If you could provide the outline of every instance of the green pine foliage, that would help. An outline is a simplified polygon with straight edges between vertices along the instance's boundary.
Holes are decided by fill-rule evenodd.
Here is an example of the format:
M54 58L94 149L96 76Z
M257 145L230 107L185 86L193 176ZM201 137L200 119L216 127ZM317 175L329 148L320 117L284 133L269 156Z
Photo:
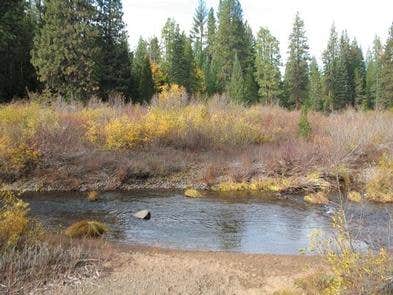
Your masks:
M381 41L379 37L376 37L373 43L372 49L368 52L367 56L366 69L366 87L367 107L371 109L372 108L381 109L382 107L381 103L382 93L382 61L383 49Z
M256 68L255 77L259 87L259 97L262 102L271 104L278 102L281 90L280 88L281 76L280 70L281 62L280 50L278 41L270 32L267 28L261 28L257 34L256 47L256 55L255 64Z
M339 38L334 25L333 25L331 29L330 35L327 48L323 53L324 73L324 85L326 101L326 109L331 111L340 109L352 103L353 98L351 92L351 88L349 72L349 58L350 48L348 39L345 33Z
M353 81L353 97L354 97L353 101L354 107L359 106L366 109L368 108L368 102L366 94L366 63L362 51L355 38L351 44L351 69Z
M244 87L245 83L241 66L238 56L235 53L231 78L227 88L227 92L230 98L234 101L238 103L243 103L244 101L245 93L245 89Z
M86 100L95 95L106 101L113 93L119 93L126 99L138 103L148 103L156 92L160 92L164 84L177 84L184 87L190 95L206 99L216 94L228 93L233 100L243 104L261 102L270 104L279 103L285 107L299 109L303 106L318 111L334 111L349 107L360 109L384 109L393 107L393 26L385 45L377 37L365 60L361 47L355 39L351 39L345 30L339 37L333 24L327 46L322 56L323 68L319 68L317 59L310 60L308 42L304 23L297 12L289 40L289 47L284 76L281 77L281 61L279 43L267 28L261 28L255 37L243 14L240 0L220 0L217 11L206 6L206 0L197 0L190 34L183 32L174 19L168 19L162 30L161 38L154 37L147 42L141 39L134 53L129 50L128 37L123 20L122 0L3 0L0 5L0 103L45 88L67 100Z
M162 52L159 40L157 37L153 37L150 41L149 43L148 50L148 54L151 62L157 64L157 65L161 63Z
M179 25L172 19L168 19L162 31L163 42L165 47L164 54L163 67L168 78L168 83L180 85L185 87L188 93L192 93L195 84L195 64L191 41L185 34L186 33L180 31Z
M101 51L101 57L99 61L95 61L99 63L99 82L101 89L102 95L105 99L111 92L117 92L122 94L125 96L130 96L129 92L131 80L131 67L127 39L127 35L125 29L125 25L122 19L123 17L122 4L121 0L96 0L98 15L99 37L99 43Z
M151 69L151 65L148 52L148 45L146 41L140 38L138 44L138 46L133 59L133 64L132 69L134 90L133 93L133 101L139 103L148 103L151 99L154 94L155 90L154 82Z
M285 78L289 93L288 102L288 107L294 107L298 110L307 97L309 78L309 58L310 60L308 42L304 25L304 22L300 17L299 13L297 13L295 19L292 31L289 38L289 55L285 72Z
M210 60L212 57L213 53L217 27L216 26L216 20L214 10L212 7L209 11L208 15L207 26L207 44L206 48L207 54Z
M99 35L99 30L92 20L96 18L97 14L92 2L88 0L67 1L59 0L45 1L45 11L43 19L43 25L35 38L32 61L37 71L39 79L50 89L64 96L65 99L71 99L75 100L79 99L86 100L92 95L97 93L99 89L99 82L97 61L97 57L100 56L100 48L97 44L97 40Z
M205 59L205 55L204 51L206 44L206 39L207 35L206 30L206 26L208 15L208 11L206 5L205 0L198 0L197 8L196 9L193 20L193 27L191 33L191 37L193 44L194 53L197 66L201 68L203 65Z
M22 0L2 0L0 4L0 102L5 102L10 100L15 97L20 97L26 95L26 89L34 90L38 87L37 83L35 71L30 61L30 53L33 43L33 37L36 29L39 25L35 9L35 6L28 6L26 1Z
M311 61L310 66L310 74L309 81L310 81L308 97L308 106L312 109L318 111L325 111L326 109L326 103L324 98L323 83L323 78L318 65L317 61L314 56Z
M393 107L393 23L389 32L388 40L387 39L382 58L382 94L380 104L380 108L389 108Z
M302 138L306 139L310 137L312 130L311 124L310 123L308 119L308 109L307 107L303 107L301 113L298 128L299 126L299 134Z
M305 105L303 105L302 110L300 114L299 125L299 133L300 137L305 138L303 139L308 139L311 135L312 130L310 121L308 120L308 116L309 106Z
M243 22L243 13L240 2L237 0L222 0L219 5L218 14L218 24L215 36L213 54L212 58L217 67L218 72L217 75L218 87L220 92L226 88L231 79L234 59L234 54L237 54L241 67L245 73L253 68L254 60L253 62L254 56L252 51L253 45L248 26Z

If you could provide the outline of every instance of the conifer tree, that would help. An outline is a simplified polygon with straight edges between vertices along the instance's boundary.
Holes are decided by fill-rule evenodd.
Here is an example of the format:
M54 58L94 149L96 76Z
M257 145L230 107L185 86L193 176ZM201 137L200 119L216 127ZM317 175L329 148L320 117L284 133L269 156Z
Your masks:
M245 82L243 77L243 73L239 59L236 53L235 56L233 64L233 68L231 77L230 82L228 85L227 92L230 98L234 101L238 103L244 103L244 94L245 96L244 88Z
M154 94L155 88L152 71L147 48L147 42L140 37L133 61L132 71L133 75L133 82L135 89L133 95L133 101L140 103L149 102Z
M153 79L149 57L146 55L141 64L141 67L139 68L138 77L138 92L139 96L137 100L135 101L142 103L149 103L154 94L155 90L154 80Z
M195 77L195 65L191 42L190 38L186 37L185 33L180 31L179 25L172 19L168 19L163 29L162 33L164 44L164 57L163 66L168 78L168 83L173 83L185 87L188 93L192 93L194 87Z
M218 92L219 92L219 83L217 79L218 75L218 68L214 60L207 60L205 63L204 69L205 75L204 73L205 81L206 93L208 97L209 97Z
M346 31L343 31L340 38L339 47L339 64L341 72L339 73L337 78L341 79L337 84L338 89L337 92L338 97L337 98L342 106L355 106L355 96L354 73L352 61L350 40Z
M303 21L300 17L299 13L297 13L295 19L292 31L289 38L289 55L285 72L285 79L288 87L289 95L289 106L299 109L301 106L307 95L309 79L309 67L308 63L310 58L309 53L309 48Z
M208 13L207 28L207 32L205 54L205 59L203 65L203 91L208 97L219 91L218 83L217 79L218 75L218 69L215 62L212 57L213 57L214 44L215 40L216 32L216 20L213 8L211 8Z
M351 68L353 80L353 85L354 105L365 109L369 108L366 93L366 67L364 58L362 50L355 39L351 42Z
M281 59L278 39L273 36L267 28L261 28L257 34L256 49L256 58L255 62L256 68L255 77L259 87L259 96L262 102L268 103L270 104L278 101L280 93L281 72L280 74Z
M208 15L207 26L207 51L209 59L211 60L213 54L214 46L214 42L216 35L216 20L214 10L212 7L209 11Z
M367 59L366 89L367 95L367 104L368 108L372 108L381 109L381 93L382 95L381 83L382 75L381 66L383 51L382 43L379 37L375 37L373 44L372 50L368 52Z
M328 43L327 48L323 53L324 73L324 85L326 101L326 109L331 111L340 107L341 107L340 102L337 97L337 93L339 92L337 88L338 82L339 68L342 66L340 60L340 50L337 31L336 33L335 25L333 24L331 29Z
M30 53L33 43L33 35L38 24L36 22L37 20L33 14L32 7L28 7L26 1L22 0L2 0L0 4L0 102L8 101L14 97L18 97L25 94L26 89L35 90L37 86L36 77L34 69L30 62Z
M308 98L309 102L309 107L314 110L319 111L324 111L326 106L325 103L324 99L323 86L323 80L317 61L315 57L313 57L310 64L310 82Z
M131 81L131 67L127 39L127 35L125 29L125 25L122 19L123 17L122 5L121 0L96 0L96 6L98 10L99 42L101 53L101 57L99 61L99 80L102 94L105 98L113 91L122 93L123 95L130 96L129 90Z
M204 51L206 44L206 26L208 15L208 11L206 5L205 0L198 0L198 4L194 15L193 22L193 27L191 33L191 38L193 42L193 47L194 49L197 66L201 68L203 65L205 57L204 55Z
M245 68L243 70L243 75L245 83L244 88L244 103L253 103L258 101L258 85L255 79L255 71L256 73L255 62L256 55L255 46L255 39L250 26L246 23L244 24L245 32L244 39L243 43L245 48L246 55L245 55L243 63Z
M79 0L75 1L67 0L47 0L45 3L45 11L43 21L43 25L35 39L34 45L32 62L36 68L40 81L44 82L48 88L59 93L67 99L86 99L98 91L98 77L96 60L100 53L99 46L97 46L97 39L99 32L96 25L93 21L97 15L95 8L90 0Z
M247 26L243 21L243 12L239 0L221 0L219 4L218 17L218 25L214 41L213 58L218 70L218 74L217 81L219 81L219 88L221 92L225 89L231 78L234 59L234 54L237 54L243 73L247 73L252 68L254 61L253 52L249 50L252 48L253 44L250 44L251 40Z
M382 58L382 78L381 82L382 86L382 92L380 106L384 108L388 108L393 106L393 23L390 29L389 33L384 50Z
M157 37L153 37L150 41L149 43L148 50L149 57L151 62L157 64L159 64L161 61L161 54L162 56L161 47L159 41Z

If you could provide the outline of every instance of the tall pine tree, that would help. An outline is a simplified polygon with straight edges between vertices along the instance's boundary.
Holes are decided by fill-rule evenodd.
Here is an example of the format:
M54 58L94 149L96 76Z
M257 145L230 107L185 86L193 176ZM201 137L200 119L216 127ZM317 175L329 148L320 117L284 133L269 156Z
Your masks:
M218 69L217 78L219 91L223 91L225 89L231 78L234 59L234 55L237 54L240 63L243 70L243 74L247 74L248 71L251 71L254 63L254 58L252 50L253 46L248 26L243 22L243 12L239 0L221 0L219 4L218 15L218 26L215 36L213 54L213 61Z
M281 59L278 39L273 36L267 28L261 28L257 34L256 47L256 55L255 64L256 68L255 77L259 87L259 96L262 102L271 104L278 101L280 93L281 72L280 74Z
M193 47L195 54L196 63L199 68L202 68L205 58L204 51L206 44L206 26L208 15L208 11L206 5L205 0L198 0L198 4L194 15L193 22L193 27L191 32L191 36L193 43Z
M244 99L245 93L244 88L245 82L243 76L243 74L240 62L236 53L235 56L233 64L233 68L231 76L230 82L227 87L227 92L230 98L234 101L238 103L244 103Z
M195 76L195 64L191 41L185 34L184 32L180 32L179 24L178 26L173 19L168 19L162 31L162 35L164 44L164 53L163 68L168 78L168 83L181 85L185 87L188 93L192 93L194 88Z
M353 82L353 87L354 103L356 107L360 107L364 109L369 108L369 104L367 100L366 91L366 66L362 50L355 38L351 44L351 67Z
M121 0L96 0L96 4L98 11L98 21L100 37L99 38L99 44L101 48L101 57L99 61L99 80L103 97L107 97L112 92L119 92L126 96L130 95L129 91L131 82L131 68L129 52L127 40L127 35L125 29L125 25L122 19L123 15L122 4Z
M380 108L387 108L393 106L393 23L389 31L388 39L387 39L382 58L382 78L381 82L382 88L382 92L380 104Z
M294 107L299 110L303 102L307 97L309 78L309 58L310 60L308 42L304 26L304 22L300 17L299 13L297 13L295 19L292 31L289 38L289 55L285 72L285 78L289 93L289 107Z
M133 75L133 83L134 87L133 96L133 101L139 103L145 103L150 101L155 91L155 87L151 67L150 61L148 53L147 42L140 37L133 61L132 71Z
M325 104L326 110L332 111L340 108L344 106L345 102L342 97L346 95L346 67L342 60L341 55L340 47L338 37L335 26L333 23L331 30L327 48L323 53L324 75L324 87L326 100Z
M8 101L14 97L19 97L25 94L26 89L35 90L37 86L36 75L33 67L30 62L30 53L33 43L33 35L38 25L38 21L33 10L35 6L27 6L26 0L2 0L0 4L0 102Z
M310 68L310 77L309 79L310 81L308 99L308 107L309 107L314 110L319 111L325 111L326 105L326 103L324 99L323 86L323 78L318 65L316 58L315 57L311 59Z
M214 10L212 7L209 11L208 15L207 26L207 53L210 60L211 60L213 54L215 38L216 38L216 20Z
M366 81L367 103L367 107L372 108L381 109L381 105L382 89L381 85L382 75L382 61L383 49L381 41L379 37L375 37L371 51L368 52L366 65L367 67Z
M100 56L100 52L97 40L99 33L95 21L97 14L95 8L91 0L47 0L45 3L45 11L43 19L43 25L35 39L32 61L37 70L39 79L46 84L48 88L59 93L67 99L88 99L92 94L97 93L99 86L98 69L96 59Z

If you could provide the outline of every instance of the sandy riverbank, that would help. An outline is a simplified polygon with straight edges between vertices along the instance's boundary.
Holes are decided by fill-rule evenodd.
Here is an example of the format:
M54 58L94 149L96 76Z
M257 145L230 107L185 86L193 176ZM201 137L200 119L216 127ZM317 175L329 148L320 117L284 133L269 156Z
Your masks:
M133 248L121 248L111 261L112 271L99 280L88 279L75 286L59 287L49 293L54 294L122 294L272 294L277 291L284 290L291 290L296 291L295 281L312 273L321 267L320 258L311 256L293 256L259 255L234 253L212 252L183 251L137 247Z

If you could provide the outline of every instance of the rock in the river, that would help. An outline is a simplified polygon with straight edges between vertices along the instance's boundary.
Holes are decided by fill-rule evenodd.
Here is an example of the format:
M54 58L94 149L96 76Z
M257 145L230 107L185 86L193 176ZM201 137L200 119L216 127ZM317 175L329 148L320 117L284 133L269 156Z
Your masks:
M349 192L347 196L348 200L352 201L353 202L360 203L362 199L362 197L360 193L355 191L350 191L352 192Z
M194 189L187 189L184 193L185 196L187 197L194 198L198 198L202 197L202 195L198 190Z
M140 219L149 220L151 218L151 214L150 211L146 210L143 210L138 212L132 215L135 216L133 217Z
M326 193L324 192L319 192L317 193L311 194L304 197L304 201L311 204L320 205L325 205L329 204L329 200Z

